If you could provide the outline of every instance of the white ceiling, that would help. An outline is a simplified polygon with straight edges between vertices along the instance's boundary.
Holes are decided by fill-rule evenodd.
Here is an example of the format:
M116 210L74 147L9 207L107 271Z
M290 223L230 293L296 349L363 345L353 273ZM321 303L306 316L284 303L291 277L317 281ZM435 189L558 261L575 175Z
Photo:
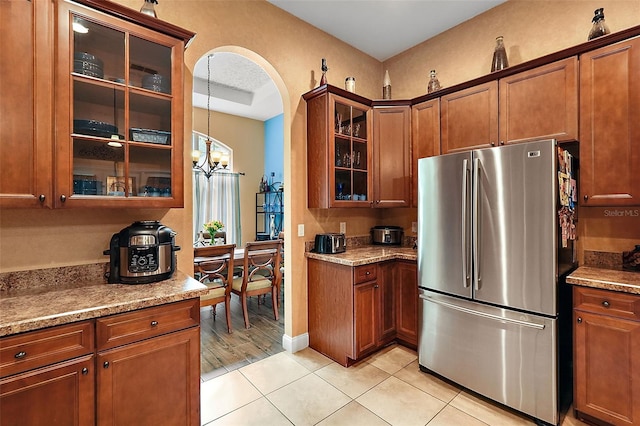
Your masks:
M502 3L507 0L267 0L272 4L377 59L383 61ZM211 83L209 89L212 95L210 106L211 110L263 121L282 113L282 101L276 86L262 68L250 60L234 53L217 53L211 57L210 66ZM207 109L207 87L208 57L204 56L198 61L194 70L193 106Z

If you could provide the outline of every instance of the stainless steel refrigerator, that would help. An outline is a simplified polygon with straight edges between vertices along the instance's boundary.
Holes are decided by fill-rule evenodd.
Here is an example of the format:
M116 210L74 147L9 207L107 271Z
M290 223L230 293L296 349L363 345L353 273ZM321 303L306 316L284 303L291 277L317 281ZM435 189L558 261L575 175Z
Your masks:
M562 330L570 330L570 300L565 300L565 294L570 295L569 285L562 284L564 275L575 266L575 254L572 241L560 227L559 217L572 212L576 188L570 157L559 150L555 140L546 140L425 158L418 161L418 280L420 303L419 341L418 352L420 369L438 374L471 390L548 423L559 424L561 374L569 373L568 386L570 390L570 365L561 365L560 352L571 345L571 337Z

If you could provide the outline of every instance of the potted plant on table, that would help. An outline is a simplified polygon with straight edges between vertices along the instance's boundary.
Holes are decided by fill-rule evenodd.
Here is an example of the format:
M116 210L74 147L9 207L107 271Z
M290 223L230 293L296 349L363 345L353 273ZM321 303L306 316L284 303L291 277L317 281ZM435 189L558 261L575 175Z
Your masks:
M224 228L224 224L221 221L217 220L213 220L209 222L208 222L203 225L204 229L209 233L211 240L211 245L215 245L216 241L215 236L217 232Z

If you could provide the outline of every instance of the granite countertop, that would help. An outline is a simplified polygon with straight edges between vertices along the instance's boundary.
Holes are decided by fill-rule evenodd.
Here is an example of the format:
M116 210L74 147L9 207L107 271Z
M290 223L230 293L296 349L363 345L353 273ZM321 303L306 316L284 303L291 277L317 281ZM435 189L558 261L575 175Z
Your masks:
M364 246L349 248L343 253L335 254L321 254L308 251L304 254L308 258L315 259L350 266L357 266L380 262L390 260L399 260L417 261L417 250L409 247L372 245L370 246Z
M0 292L0 337L33 330L135 310L198 297L206 292L206 286L182 272L177 271L170 279L148 284L129 285L121 284L107 284L104 280L88 279L72 281L68 284L51 286L35 285L31 287L10 288Z
M567 283L581 286L597 288L635 294L640 294L640 273L636 272L631 272L619 270L599 268L588 266L581 266L567 276Z

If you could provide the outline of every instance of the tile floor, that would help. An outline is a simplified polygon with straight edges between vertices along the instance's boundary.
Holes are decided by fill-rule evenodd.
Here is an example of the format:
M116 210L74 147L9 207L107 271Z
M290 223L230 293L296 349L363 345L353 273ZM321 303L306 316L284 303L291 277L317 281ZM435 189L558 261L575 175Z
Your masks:
M201 383L201 425L215 426L226 425L340 425L356 426L401 425L455 426L496 425L535 425L532 420L492 402L487 401L427 374L419 371L416 352L398 345L393 345L347 369L309 348L293 354L282 352ZM571 408L561 426L581 426L585 424L573 418Z

